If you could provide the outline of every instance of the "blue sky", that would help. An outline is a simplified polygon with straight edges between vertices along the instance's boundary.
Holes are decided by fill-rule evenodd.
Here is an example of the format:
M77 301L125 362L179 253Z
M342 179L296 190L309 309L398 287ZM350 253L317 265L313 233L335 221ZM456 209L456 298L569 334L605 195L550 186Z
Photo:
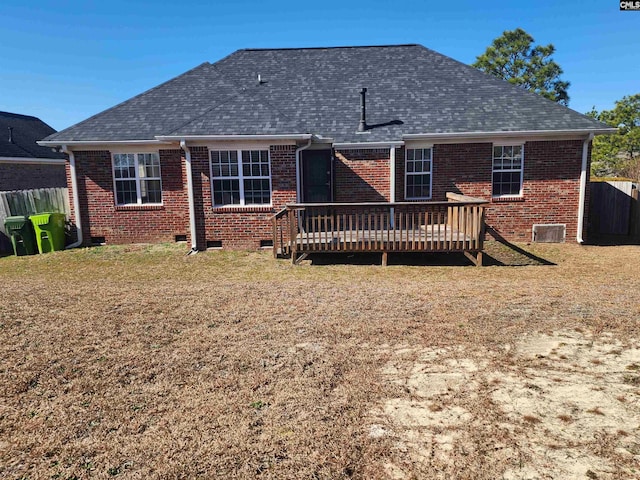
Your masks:
M447 0L438 2L406 0L333 1L214 0L169 2L105 0L7 1L0 6L0 23L3 27L3 39L0 43L0 110L34 115L60 130L174 77L206 61L214 62L239 48L261 48L419 43L462 62L472 63L502 31L521 27L533 36L537 44L553 43L557 49L554 58L564 70L563 79L570 81L570 107L578 111L610 109L622 96L640 93L640 12L620 12L618 0L546 1L531 2Z

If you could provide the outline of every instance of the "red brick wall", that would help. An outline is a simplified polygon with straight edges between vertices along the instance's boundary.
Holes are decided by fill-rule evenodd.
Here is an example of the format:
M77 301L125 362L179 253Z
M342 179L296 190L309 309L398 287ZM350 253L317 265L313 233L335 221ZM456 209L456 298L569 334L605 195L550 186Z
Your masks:
M334 177L335 202L385 202L390 200L390 149L385 149L373 149L365 150L361 149L341 150L335 152L336 159Z
M18 163L0 163L0 191L7 191L46 188L63 187L67 187L64 165L16 164Z
M436 144L433 148L433 201L446 200L446 192L453 192L492 200L486 212L486 218L489 234L493 230L496 234L513 241L530 241L532 236L532 225L538 223L561 223L567 225L566 237L568 242L576 239L579 192L579 181L581 166L583 141L579 140L565 141L546 141L526 142L524 150L524 178L522 199L491 199L492 179L492 143L456 144ZM397 193L396 198L400 199L404 194L404 151L398 150L396 163L397 175Z
M270 146L270 155L272 179L272 206L260 207L228 207L214 208L212 204L208 148L204 147L195 147L191 149L192 155L197 224L199 234L198 247L204 249L209 242L221 242L223 248L242 249L256 249L260 247L260 242L272 240L272 228L271 219L274 213L285 205L296 201L295 145Z
M104 237L107 243L125 243L175 241L175 235L184 235L188 233L188 206L186 194L186 176L181 161L180 150L161 150L160 154L163 206L115 206L111 155L109 151L75 151L76 168L80 205L82 213L83 240L85 244L90 243L91 237ZM70 170L67 164L68 183L71 190Z
M491 200L491 184L492 143L435 145L433 152L433 200L445 200L445 194L450 191L483 198L491 201L487 214L487 225L497 234L509 240L530 241L533 223L567 223L567 240L572 241L576 237L582 140L526 142L525 146L523 198L509 200ZM92 237L104 237L108 243L173 241L176 235L189 235L188 205L184 153L177 149L160 151L163 188L163 206L115 207L111 157L108 151L75 152L85 242ZM272 206L260 207L213 208L212 204L208 148L204 147L191 147L198 248L205 248L209 242L221 242L224 248L259 248L261 240L271 240L271 218L274 212L296 199L295 145L270 146L272 181ZM389 174L389 149L338 151L335 172L336 201L388 201L390 193ZM396 150L396 201L404 201L404 147ZM68 182L71 186L67 167Z

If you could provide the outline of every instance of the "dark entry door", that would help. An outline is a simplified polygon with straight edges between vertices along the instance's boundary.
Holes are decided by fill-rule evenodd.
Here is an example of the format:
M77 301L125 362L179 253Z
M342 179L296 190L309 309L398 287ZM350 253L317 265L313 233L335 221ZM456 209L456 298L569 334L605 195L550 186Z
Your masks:
M302 202L307 203L327 203L332 201L332 154L331 150L306 150L302 152Z

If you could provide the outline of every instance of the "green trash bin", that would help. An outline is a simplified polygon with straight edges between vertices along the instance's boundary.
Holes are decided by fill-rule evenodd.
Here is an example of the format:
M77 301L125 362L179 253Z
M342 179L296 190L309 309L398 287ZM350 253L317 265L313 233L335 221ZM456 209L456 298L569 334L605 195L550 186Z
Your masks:
M39 253L46 253L52 251L59 251L64 249L65 245L65 215L61 213L47 212L29 216L29 218L33 226L38 249Z
M5 218L4 224L6 232L10 237L15 256L31 255L37 253L36 246L36 240L32 224L27 216L10 216Z

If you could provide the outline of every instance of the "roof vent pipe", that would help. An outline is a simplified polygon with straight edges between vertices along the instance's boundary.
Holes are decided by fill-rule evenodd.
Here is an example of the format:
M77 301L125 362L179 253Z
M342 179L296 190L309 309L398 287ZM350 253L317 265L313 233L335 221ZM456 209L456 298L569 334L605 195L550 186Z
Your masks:
M360 92L360 108L361 110L360 119L357 131L360 132L364 132L367 130L366 117L366 96L367 88L362 88Z
M14 143L13 140L13 127L8 127L9 133L9 137L8 139L9 143Z

